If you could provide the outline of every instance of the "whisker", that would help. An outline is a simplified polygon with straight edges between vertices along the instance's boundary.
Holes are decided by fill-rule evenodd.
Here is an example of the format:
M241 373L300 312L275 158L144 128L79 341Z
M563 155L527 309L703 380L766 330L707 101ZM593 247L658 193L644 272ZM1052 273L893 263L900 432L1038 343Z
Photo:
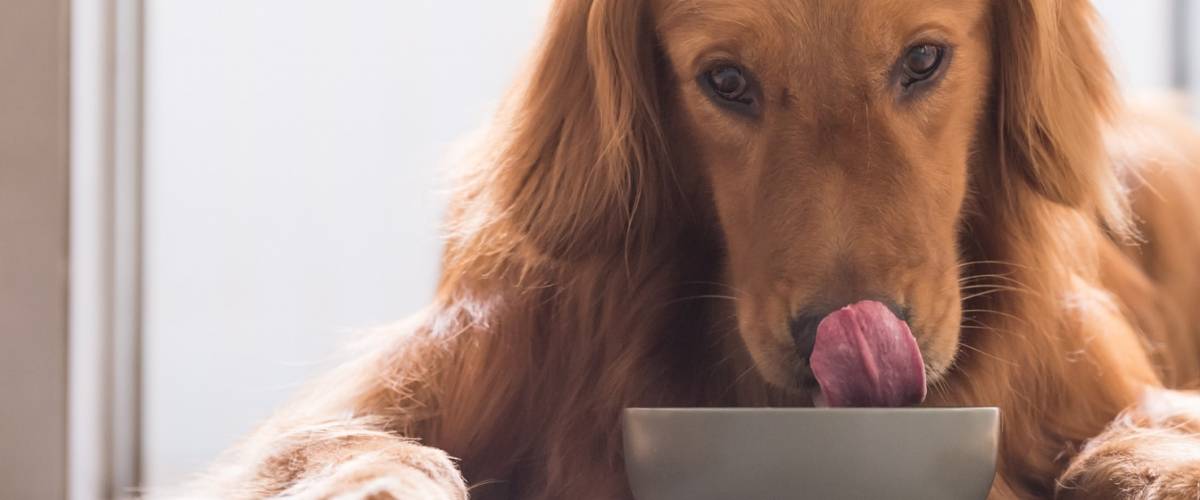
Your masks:
M991 328L991 326L984 323L975 318L967 317L962 317L963 321L968 321L972 322L974 328ZM965 327L968 325L959 324L963 327Z
M1027 326L1030 324L1024 319L1011 314L999 311L984 309L969 309L961 311L964 315L973 313L988 314L993 314L1017 321Z
M980 284L976 285L971 285L960 287L959 290L967 290L986 289L1001 290L1025 293L1033 293L1032 291L1026 288L1014 287L1005 285L989 284Z
M949 388L948 386L948 382L943 378L932 384L930 388L933 392L940 396L947 396Z
M1029 269L1029 266L1007 261L995 260L979 260L975 261L969 261L958 264L957 268L961 268L976 265L1002 265L1025 269Z
M962 343L960 347L970 350L979 354L995 360L1001 362L1008 364L1011 366L1018 366L1017 364L1011 361L1004 359L975 347L968 344Z
M990 332L999 335L1017 337L1023 341L1027 338L1026 334L1021 331L998 327L984 323L976 319L964 317L964 320L972 321L976 325L972 326L960 324L960 328L967 330L980 330Z
M754 369L753 364L745 369L742 373L735 377L733 380L721 394L721 399L728 395L731 391L735 391L737 387L745 377L751 373Z
M964 284L987 279L994 279L1017 285L1022 287L1029 288L1027 285L1020 281L1007 275L995 274L984 274L982 275L973 275L961 278L957 281L961 284Z
M971 294L963 297L960 301L966 302L975 299L1003 292L1033 293L1027 290L1006 288L996 288L994 289L989 289L984 291Z
M960 301L966 302L996 294L1001 292L1004 290L990 290L976 293L962 297Z
M698 295L679 298L665 303L664 306L668 306L689 301L711 299L726 300L736 302L739 298L732 296L707 294L705 295Z

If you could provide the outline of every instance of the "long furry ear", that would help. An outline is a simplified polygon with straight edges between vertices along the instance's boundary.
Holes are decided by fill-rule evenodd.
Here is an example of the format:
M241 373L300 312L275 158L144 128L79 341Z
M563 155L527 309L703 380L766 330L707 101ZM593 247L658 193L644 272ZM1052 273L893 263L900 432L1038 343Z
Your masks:
M514 94L501 118L503 147L488 189L512 229L539 254L559 259L579 257L638 244L654 232L654 221L662 218L664 184L670 182L667 150L661 125L657 48L646 2L627 0L577 0L557 2L550 16L550 25L533 65Z
M1115 84L1096 34L1098 20L1089 0L996 0L996 37L997 101L1003 170L1013 171L1037 192L1058 203L1095 212L1113 229L1124 229L1125 203L1115 173L1105 157L1104 129L1114 110Z

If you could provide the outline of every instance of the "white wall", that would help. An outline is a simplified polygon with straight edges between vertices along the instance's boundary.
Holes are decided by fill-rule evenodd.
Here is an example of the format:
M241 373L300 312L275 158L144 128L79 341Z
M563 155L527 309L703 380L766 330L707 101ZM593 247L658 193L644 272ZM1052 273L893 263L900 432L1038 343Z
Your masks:
M1130 91L1168 88L1171 84L1171 43L1170 32L1171 0L1092 0L1106 24L1106 45L1111 56L1115 74L1121 83Z
M354 328L398 319L420 307L431 295L437 264L437 224L443 200L436 194L438 165L453 141L479 126L517 68L539 28L546 0L161 0L149 1L147 11L145 461L150 484L167 484L202 466L276 407L293 389L327 363L336 345ZM1169 84L1165 0L1096 0L1104 16L1115 23L1110 34L1122 81L1135 89Z
M452 142L481 125L519 66L541 25L546 0L339 0L161 0L148 2L146 72L145 462L149 484L171 483L202 466L266 415L326 362L349 330L402 318L422 306L432 294L439 252L437 225L443 201L437 193L439 164Z

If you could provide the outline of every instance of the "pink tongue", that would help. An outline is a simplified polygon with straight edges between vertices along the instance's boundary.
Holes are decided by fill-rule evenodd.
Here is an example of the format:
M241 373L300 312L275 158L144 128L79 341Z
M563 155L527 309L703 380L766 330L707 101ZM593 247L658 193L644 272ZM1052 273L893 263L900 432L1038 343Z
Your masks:
M825 317L818 326L814 348L810 360L810 366L828 406L835 407L889 407L910 406L922 403L926 394L926 384L922 357L915 339L906 323L898 318L883 304L873 301L865 301L844 308Z

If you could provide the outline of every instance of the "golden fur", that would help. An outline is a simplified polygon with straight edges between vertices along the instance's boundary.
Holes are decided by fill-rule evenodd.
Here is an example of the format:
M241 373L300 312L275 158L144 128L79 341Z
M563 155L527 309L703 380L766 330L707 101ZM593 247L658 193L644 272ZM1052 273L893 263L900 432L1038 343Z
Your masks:
M617 415L628 406L778 406L811 404L800 382L808 374L786 331L789 315L883 295L907 307L932 380L929 405L996 405L1003 409L1002 447L994 497L1197 498L1200 486L1200 398L1170 390L1200 380L1200 179L1196 138L1185 123L1164 115L1136 114L1119 102L1094 32L1093 12L1087 0L865 0L860 2L773 0L559 0L537 56L503 109L479 159L461 177L449 211L442 277L435 302L419 316L369 336L360 355L279 414L223 459L194 491L223 498L279 497L462 498L468 493L479 498L627 498ZM762 90L762 114L750 120L721 111L697 89L694 76L713 60L733 59L755 71ZM892 61L921 36L955 47L944 81L918 98L896 98L886 76Z

